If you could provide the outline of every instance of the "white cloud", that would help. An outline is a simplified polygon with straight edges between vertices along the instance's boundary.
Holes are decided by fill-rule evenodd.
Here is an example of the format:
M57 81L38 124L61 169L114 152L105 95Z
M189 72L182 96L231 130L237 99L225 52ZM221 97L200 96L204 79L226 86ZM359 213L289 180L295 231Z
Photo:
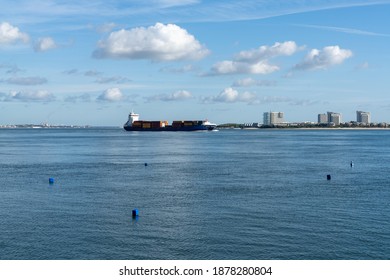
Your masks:
M216 96L205 97L201 100L205 103L228 103L245 102L250 104L256 101L258 97L254 94L249 92L240 93L236 90L230 87L226 88Z
M273 72L279 70L279 66L269 64L267 61L261 61L253 64L245 62L231 61L222 61L214 64L211 71L211 75L237 74L268 74Z
M167 100L181 100L190 99L192 98L192 94L189 91L183 90L179 91L177 91L170 95Z
M351 50L346 49L342 49L338 46L328 46L320 50L316 49L312 49L306 56L302 62L294 66L294 70L313 70L326 69L330 67L335 65L342 64L346 59L350 58L353 54Z
M207 104L214 103L236 103L241 102L246 103L249 105L270 104L277 103L285 103L292 106L307 106L312 105L318 103L317 101L310 100L294 99L289 97L271 96L259 96L253 93L246 91L241 93L238 91L230 87L228 87L218 94L219 95L213 96L203 97L201 100L202 102Z
M243 87L260 86L276 86L276 81L268 80L256 80L252 78L243 78L245 79L240 79L234 82L232 86L235 87Z
M277 42L272 46L261 46L257 49L247 51L243 51L236 55L235 60L237 61L241 61L245 62L252 63L278 56L289 56L293 54L303 47L297 47L297 44L293 41L288 41L281 43Z
M174 24L166 24L158 23L147 28L142 27L125 30L124 29L111 33L106 40L103 40L98 43L98 48L94 53L94 57L99 58L116 58L139 59L148 59L155 61L194 60L201 59L210 52L196 40L194 36L190 34L184 29Z
M98 96L97 100L102 101L106 101L113 102L120 101L124 99L124 95L123 94L120 90L119 88L112 88L105 90L102 94Z
M212 101L217 102L228 102L226 103L236 102L238 99L239 95L238 91L237 91L232 88L226 88L216 96L212 97L211 98Z
M235 56L234 60L227 60L214 64L209 75L239 74L268 74L279 70L280 68L278 66L270 64L267 60L274 57L283 56L289 56L302 49L302 47L298 47L296 43L292 41L287 41L283 43L276 42L273 46L261 46L257 49L247 51L243 51L239 53Z
M57 48L58 46L55 42L51 37L45 37L37 40L34 45L34 50L37 52L42 52Z
M193 97L191 93L191 92L185 90L181 90L170 94L165 94L157 95L147 98L148 101L163 101L167 102L174 101L182 101L190 99L194 98Z
M27 34L20 31L19 28L13 26L7 22L4 22L0 24L0 45L12 44L14 43L21 42L26 43L29 41L29 37Z
M51 93L47 91L43 90L38 90L40 91L30 92L26 92L14 91L8 94L2 94L1 98L0 100L10 102L10 101L31 102L48 102L53 101L57 98Z

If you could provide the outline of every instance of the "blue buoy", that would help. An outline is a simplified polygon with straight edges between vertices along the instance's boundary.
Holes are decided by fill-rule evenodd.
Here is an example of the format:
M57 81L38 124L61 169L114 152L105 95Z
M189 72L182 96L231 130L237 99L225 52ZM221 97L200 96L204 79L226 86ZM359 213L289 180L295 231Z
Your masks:
M328 174L327 176L327 180L331 180L331 175Z
M132 217L135 218L139 216L139 210L137 209L133 209L132 212Z
M49 178L49 184L54 184L54 178Z

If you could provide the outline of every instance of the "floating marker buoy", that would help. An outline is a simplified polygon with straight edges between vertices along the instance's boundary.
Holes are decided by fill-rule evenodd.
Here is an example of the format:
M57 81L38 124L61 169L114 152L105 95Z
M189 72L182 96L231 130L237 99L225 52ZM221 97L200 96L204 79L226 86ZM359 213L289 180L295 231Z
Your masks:
M328 174L327 176L327 180L331 180L331 175Z
M135 218L139 216L139 210L137 209L133 209L132 212L132 217Z
M145 165L145 167L149 165L147 163L143 164Z
M354 165L353 161L351 161L350 164L351 167L355 166Z
M54 178L49 178L49 184L54 184Z

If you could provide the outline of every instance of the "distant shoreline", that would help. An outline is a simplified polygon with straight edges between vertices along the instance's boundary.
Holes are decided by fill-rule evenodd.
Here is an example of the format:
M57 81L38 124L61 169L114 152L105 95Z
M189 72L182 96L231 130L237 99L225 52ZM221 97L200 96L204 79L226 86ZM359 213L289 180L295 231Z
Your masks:
M389 129L390 125L384 122L378 123L371 123L367 124L354 122L349 122L345 123L341 123L340 125L316 123L285 123L269 125L262 125L258 123L247 123L243 124L235 123L226 123L217 125L217 129L247 129L245 130L252 129L300 129L319 130L323 129L330 130L338 129L336 130L347 130L356 129L360 130L371 129Z
M264 128L260 127L258 128L254 127L234 128L217 127L217 129L222 130L389 130L390 128L390 127L282 127Z
M372 127L306 127L286 126L264 127L254 127L246 126L227 127L221 126L223 127L217 127L218 130L389 130L390 128L389 126L383 127L376 126ZM124 129L120 126L102 126L80 125L35 125L29 124L27 125L0 125L0 129L85 129L102 128L106 128L115 129L113 128Z
M318 130L324 129L329 130L389 130L390 128L390 127L337 127L331 128L333 127L315 128L307 128L303 127L301 128L291 128L294 129L301 129Z
M113 128L116 126L101 126L81 125L41 125L27 124L25 125L0 125L0 129L79 129L98 128L105 128L105 127L109 128Z

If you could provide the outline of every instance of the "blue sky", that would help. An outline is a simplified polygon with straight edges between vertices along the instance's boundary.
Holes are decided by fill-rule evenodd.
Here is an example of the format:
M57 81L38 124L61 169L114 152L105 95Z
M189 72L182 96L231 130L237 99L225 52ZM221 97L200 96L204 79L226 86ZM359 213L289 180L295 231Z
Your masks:
M233 122L261 122L263 111L284 111L286 121L316 121L318 113L329 111L342 113L343 121L355 120L356 110L370 111L374 122L390 122L389 48L390 44L390 1L344 0L214 1L185 0L115 1L4 0L0 12L0 124L31 123L110 125L120 126L125 122L131 109L140 114L142 119L168 120L185 119L208 119L216 123Z

